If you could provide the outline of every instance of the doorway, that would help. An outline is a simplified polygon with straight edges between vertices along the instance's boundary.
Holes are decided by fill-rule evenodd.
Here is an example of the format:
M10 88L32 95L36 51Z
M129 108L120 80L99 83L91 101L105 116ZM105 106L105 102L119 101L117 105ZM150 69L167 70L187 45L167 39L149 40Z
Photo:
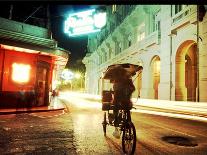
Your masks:
M49 87L48 83L49 77L48 79L49 75L49 63L43 62L38 62L37 69L36 79L37 93L37 106L45 106L49 104Z
M175 85L176 83L175 92L175 99L177 100L192 101L196 101L197 92L196 94L197 88L197 54L196 56L197 48L197 44L193 41L189 41L186 41L180 45L176 54L176 72Z
M152 83L154 95L153 96L154 99L158 99L159 95L158 89L160 81L160 58L159 56L155 56L152 60L151 66L152 72Z

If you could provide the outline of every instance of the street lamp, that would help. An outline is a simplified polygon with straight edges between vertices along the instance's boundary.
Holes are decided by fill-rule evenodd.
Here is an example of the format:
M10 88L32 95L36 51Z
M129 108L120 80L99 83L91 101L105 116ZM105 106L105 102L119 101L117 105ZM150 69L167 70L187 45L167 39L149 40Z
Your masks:
M70 84L71 90L72 92L72 80L74 77L75 76L73 72L68 69L64 69L61 75L61 77L64 81L65 82L67 83L68 81Z

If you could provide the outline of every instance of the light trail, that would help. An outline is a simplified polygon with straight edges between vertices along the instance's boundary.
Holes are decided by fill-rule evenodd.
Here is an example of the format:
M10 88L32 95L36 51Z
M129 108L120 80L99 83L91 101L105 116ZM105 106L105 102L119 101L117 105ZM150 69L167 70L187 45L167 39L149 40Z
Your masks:
M135 112L147 114L149 114L161 116L176 118L179 118L191 120L202 121L207 122L207 118L203 117L196 116L194 115L195 116L183 114L170 113L166 112L162 112L147 110L137 109L135 110L133 109L130 111Z
M92 101L86 99L87 95L85 94L70 92L63 92L65 93L60 93L60 94L59 98L64 99L68 101L78 107L83 108L94 108L101 109L102 106L100 102Z
M201 102L195 102L175 101L161 100L141 99L136 100L138 99L133 98L132 100L134 105L138 108L137 106L151 108L151 110L139 109L133 110L135 109L130 110L133 112L136 112L155 115L170 117L194 120L207 122L207 103ZM75 106L90 108L100 108L100 110L102 106L101 103L101 96L99 95L95 95L83 93L73 92L61 92L61 97L63 97L72 101L77 105ZM159 111L158 109L162 110L163 111ZM170 110L174 112L169 112Z

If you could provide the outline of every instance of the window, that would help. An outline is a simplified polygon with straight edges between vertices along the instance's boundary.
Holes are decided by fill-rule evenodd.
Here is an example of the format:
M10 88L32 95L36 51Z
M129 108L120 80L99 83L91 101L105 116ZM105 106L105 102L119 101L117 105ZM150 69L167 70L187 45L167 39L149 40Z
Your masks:
M138 35L138 36L137 40L140 41L144 39L145 37L145 32L140 32Z
M158 30L159 32L160 28L160 19L161 21L160 16L160 10L154 14L153 15L153 32Z
M100 54L99 59L99 64L102 64L102 56Z
M117 5L112 5L112 13L115 13L117 9L116 6Z
M119 50L119 46L118 42L115 42L115 55L117 55Z
M175 14L176 14L188 6L186 5L175 5Z
M121 53L122 49L122 45L120 41L119 46L119 53Z
M142 25L141 23L138 29L138 34L137 41L140 41L144 39L145 37L145 24L143 21Z
M27 64L25 64L13 63L12 66L12 80L15 82L20 83L24 83L29 82L30 74L31 66Z
M132 46L131 45L132 40L131 35L131 33L128 37L128 47Z
M157 30L160 31L160 21L158 21L157 24Z
M106 63L107 59L107 54L108 53L104 52L104 60Z
M182 5L175 5L175 14L176 14L182 10Z
M112 50L109 48L108 54L108 58L111 59Z
M156 18L157 14L154 14L152 19L153 27L153 33L156 29Z
M105 50L103 51L102 52L102 56L103 62L106 62L107 60L107 54Z

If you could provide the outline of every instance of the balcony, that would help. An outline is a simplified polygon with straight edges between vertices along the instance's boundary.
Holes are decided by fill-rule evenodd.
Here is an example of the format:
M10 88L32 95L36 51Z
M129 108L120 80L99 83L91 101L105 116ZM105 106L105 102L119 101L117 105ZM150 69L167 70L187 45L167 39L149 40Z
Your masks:
M112 64L116 62L117 63L119 63L125 61L130 55L134 55L139 53L139 52L147 50L147 48L154 47L152 46L160 44L160 31L156 31L152 33L146 37L142 40L133 44L129 47L123 51L118 54L114 57L112 59L108 60L100 65L100 70L102 70L106 68L107 68L107 66Z
M155 44L159 44L160 42L160 31L156 31L154 32L153 32L150 34L144 39L142 44L144 44L140 47L144 46L144 48L147 48L154 45Z
M189 6L182 10L178 13L172 17L171 22L171 26L172 24L171 30L175 30L180 28L189 23L194 23L197 19L196 20L197 14L197 10L195 5L193 6Z
M144 50L156 44L159 44L160 42L160 31L156 31L152 33L147 36L142 40L138 42L137 43L138 49L140 50Z

